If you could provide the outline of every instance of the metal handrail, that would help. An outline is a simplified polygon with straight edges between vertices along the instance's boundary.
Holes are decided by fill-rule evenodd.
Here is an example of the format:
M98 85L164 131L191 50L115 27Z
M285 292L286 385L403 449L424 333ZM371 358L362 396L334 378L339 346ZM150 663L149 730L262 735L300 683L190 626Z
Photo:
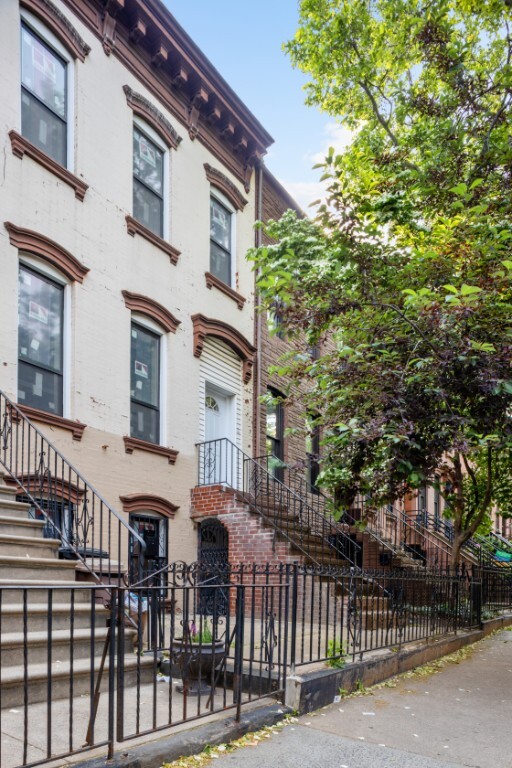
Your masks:
M58 537L67 550L65 554L79 562L99 583L119 583L123 578L121 555L130 551L130 538L138 545L137 574L132 574L136 580L144 565L146 546L144 539L121 516L85 478L76 468L45 436L7 395L0 390L0 464L34 507L38 516L45 519L52 538Z
M315 564L329 560L335 563L345 559L352 566L356 566L357 556L362 549L347 533L346 528L332 517L319 514L308 501L271 474L254 459L250 457L227 438L197 443L198 457L198 486L222 484L229 486L242 495L244 501L274 526L275 534L279 533Z
M364 499L359 498L357 505L361 510L364 523L364 530L382 549L394 554L400 551L412 553L410 547L413 542L422 544L419 550L414 552L414 556L426 566L429 558L421 554L421 548L425 551L434 550L434 567L446 568L451 563L451 547L442 544L435 534L439 532L432 526L430 531L428 524L423 525L420 519L427 512L422 510L413 520L408 514L392 505L374 510L372 507L372 514L366 514L363 509L368 506ZM303 496L307 497L309 503L322 515L329 514L330 499L316 486L311 485L303 473L270 454L258 457L256 460L266 466L273 464L282 472L285 484ZM356 511L344 510L342 519L353 525L358 523ZM393 518L396 525L392 530L388 522ZM386 530L389 534L389 539L385 537Z

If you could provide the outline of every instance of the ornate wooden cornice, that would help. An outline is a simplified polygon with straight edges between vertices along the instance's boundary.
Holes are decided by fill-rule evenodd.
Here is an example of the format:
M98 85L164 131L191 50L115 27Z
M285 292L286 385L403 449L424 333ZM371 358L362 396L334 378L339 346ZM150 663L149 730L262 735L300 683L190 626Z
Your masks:
M127 102L135 114L143 119L160 135L167 146L177 149L182 139L178 134L171 124L159 110L147 99L142 95L135 92L127 85L123 85L123 89L126 96Z
M90 271L65 249L52 240L37 232L19 227L9 222L4 222L4 226L8 232L11 245L41 258L53 265L70 280L82 283L85 275Z
M265 154L273 139L233 91L159 0L62 0L102 43L106 53L116 56L126 68L151 92L155 99L187 128L190 137L203 143L245 186L248 192L253 166Z
M236 302L238 309L242 310L246 301L245 297L244 297L221 280L216 276L209 272L205 272L206 286L210 289L214 287L226 295L231 299Z
M81 441L86 425L80 422L71 420L58 415L54 414L29 406L17 403L18 409L30 420L39 422L54 427L58 427L71 432L74 440ZM16 412L13 408L11 415L12 420L16 420Z
M145 315L161 326L165 331L175 333L181 321L177 320L164 306L146 296L129 292L123 289L122 294L127 308Z
M145 511L150 511L158 513L167 518L173 519L179 507L168 500L162 497L145 493L137 494L133 493L119 497L122 504L123 511L128 514Z
M91 49L90 47L82 38L66 16L49 0L20 0L20 6L31 12L39 18L55 35L60 41L69 51L72 56L79 59L83 62Z
M87 184L34 145L14 130L10 130L9 135L13 154L21 159L26 155L48 170L66 184L72 187L78 200L83 201L88 188Z
M208 318L201 314L196 314L192 316L194 339L194 357L200 357L203 350L205 338L209 336L217 338L227 344L237 355L241 359L243 368L243 379L244 383L248 383L252 374L252 368L255 362L256 350L242 334L236 329L222 321Z
M169 257L172 264L176 265L180 254L180 252L164 239L154 233L131 216L128 215L125 217L126 221L128 234L132 236L139 235L151 243L165 252Z
M135 449L163 456L167 458L169 464L175 464L179 452L177 450L132 437L128 436L124 436L123 439L125 447L125 452L131 454Z
M229 178L224 174L207 163L205 163L204 166L207 178L211 184L220 190L228 199L236 210L242 210L248 202Z

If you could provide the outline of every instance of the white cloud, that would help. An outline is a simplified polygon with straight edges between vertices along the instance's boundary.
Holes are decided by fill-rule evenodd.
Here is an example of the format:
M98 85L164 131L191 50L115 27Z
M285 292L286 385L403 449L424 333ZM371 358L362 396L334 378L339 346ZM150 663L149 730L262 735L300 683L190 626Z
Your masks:
M319 150L307 153L307 158L312 165L323 162L330 146L334 147L337 153L342 152L350 143L354 136L354 131L332 121L325 124L323 132L323 139L321 147Z
M290 182L279 178L279 181L301 208L309 215L313 216L317 207L309 208L310 204L314 201L322 198L325 192L325 184L322 182Z

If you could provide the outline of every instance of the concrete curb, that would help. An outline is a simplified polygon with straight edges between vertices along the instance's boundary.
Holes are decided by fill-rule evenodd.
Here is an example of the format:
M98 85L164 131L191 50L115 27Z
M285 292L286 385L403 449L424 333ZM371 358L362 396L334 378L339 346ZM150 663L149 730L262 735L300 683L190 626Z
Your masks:
M475 643L497 630L512 625L512 615L509 615L483 622L480 630L473 630L427 642L419 647L406 649L395 652L389 651L385 652L377 658L351 664L340 670L326 669L287 678L286 701L297 713L304 714L333 703L335 697L341 689L351 692L357 689L358 685L369 687L397 675L454 652L467 645Z
M164 737L117 753L112 760L101 758L73 763L73 768L160 768L163 763L170 762L182 757L199 753L208 745L216 745L230 742L248 733L276 723L293 710L283 705L266 705L244 713L238 723L232 718L211 723L198 725L185 731L168 734Z

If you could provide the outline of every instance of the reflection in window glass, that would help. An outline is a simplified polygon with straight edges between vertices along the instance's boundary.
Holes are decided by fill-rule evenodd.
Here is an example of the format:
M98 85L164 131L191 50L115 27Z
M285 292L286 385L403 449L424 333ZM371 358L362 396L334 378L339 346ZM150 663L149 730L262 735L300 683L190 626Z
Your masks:
M146 136L135 126L133 132L133 216L156 235L163 236L163 183L164 153Z
M160 369L159 361L160 351L160 340L159 335L132 323L131 341L131 436L158 444L159 438L159 402L160 396L159 391Z
M62 415L63 333L63 287L24 266L20 266L19 275L18 388L18 399L20 403L60 415Z
M231 214L229 210L213 197L210 197L210 272L227 284L231 285Z
M21 98L22 106L22 134L32 143L62 165L66 166L67 154L67 108L66 63L31 31L22 25L21 42L21 64L22 86Z

